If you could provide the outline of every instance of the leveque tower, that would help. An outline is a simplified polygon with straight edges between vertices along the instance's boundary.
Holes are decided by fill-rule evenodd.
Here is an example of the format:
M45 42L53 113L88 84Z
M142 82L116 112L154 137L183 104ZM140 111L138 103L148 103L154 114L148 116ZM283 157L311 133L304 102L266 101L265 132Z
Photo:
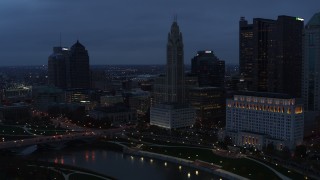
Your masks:
M181 104L184 103L185 96L184 63L184 53L182 33L180 32L179 27L176 20L172 23L172 24L170 32L168 33L167 52L166 72L165 83L165 97L164 101L167 102L173 103L177 103Z

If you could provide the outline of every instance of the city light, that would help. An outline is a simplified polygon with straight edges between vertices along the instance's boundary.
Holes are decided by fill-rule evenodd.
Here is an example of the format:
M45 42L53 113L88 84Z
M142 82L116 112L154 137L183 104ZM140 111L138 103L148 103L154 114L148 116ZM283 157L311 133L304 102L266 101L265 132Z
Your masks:
M304 19L302 18L296 17L296 20L300 21L304 21Z

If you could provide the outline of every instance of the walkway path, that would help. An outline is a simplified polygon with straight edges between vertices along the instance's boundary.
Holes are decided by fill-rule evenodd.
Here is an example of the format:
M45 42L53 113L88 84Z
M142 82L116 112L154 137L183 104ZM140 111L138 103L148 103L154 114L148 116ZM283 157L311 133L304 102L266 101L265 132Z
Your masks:
M290 180L292 179L280 173L271 167L264 163L254 159L253 158L245 157L247 159L251 160L260 164L263 165L268 168L276 174L283 180Z
M35 134L31 132L30 133L29 128L26 127L26 125L22 126L23 127L19 126L25 130L23 131L25 131L31 135L33 135Z
M272 171L278 176L282 179L285 180L290 180L292 179L282 174L266 164L251 158L244 156L242 156L242 157L253 161L262 165L266 167ZM212 148L193 147L191 146L178 146L174 145L176 146L166 145L152 144L147 146L154 147L170 147L168 148L175 147L179 147L186 148L199 149L212 150ZM220 170L216 169L220 172L223 173L230 175L231 176L236 174L234 174L229 172L221 169L218 169ZM120 143L118 141L117 144L122 145L124 147L126 146Z
M71 169L59 168L58 169L55 167L49 167L39 166L43 168L49 169L56 172L60 174L64 177L65 180L69 180L70 176L74 174L81 174L88 175L90 176L99 178L103 180L110 180L110 179L99 175L87 172L80 171ZM64 173L62 170L69 171L73 171L69 173ZM34 165L28 165L31 166L36 166Z

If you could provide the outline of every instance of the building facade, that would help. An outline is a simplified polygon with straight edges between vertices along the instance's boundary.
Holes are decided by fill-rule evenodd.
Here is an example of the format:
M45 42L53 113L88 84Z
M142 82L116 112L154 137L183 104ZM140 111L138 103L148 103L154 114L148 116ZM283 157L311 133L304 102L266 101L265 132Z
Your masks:
M245 92L234 95L231 99L227 99L226 106L226 135L231 137L234 144L240 146L253 147L259 149L261 149L271 143L278 149L281 149L285 147L292 149L301 144L303 140L304 120L304 111L302 102L298 99L296 99L289 95L272 93Z
M306 25L304 30L303 37L303 62L302 85L302 97L304 101L304 107L306 111L305 126L305 136L313 135L315 133L319 133L320 131L320 86L319 88L320 82L320 13L316 13L309 21Z
M90 82L90 76L91 78L89 63L89 58L88 53L84 46L78 41L69 49L62 47L53 47L53 54L50 55L48 59L48 73L49 85L52 85L56 87L64 89L69 88L82 88L89 89L91 85Z
M89 60L89 56L87 51L85 47L78 41L71 47L70 51L70 55L66 65L67 71L67 87L70 88L80 88L89 89L90 87L90 73Z
M68 48L60 47L54 47L53 50L53 54L50 55L48 59L48 81L49 85L52 85L59 88L63 88L63 89L67 87L66 74L66 64L69 58L69 52L70 52Z
M171 27L171 29L168 35L167 50L166 74L165 79L165 102L178 103L184 103L185 97L185 90L184 83L185 85L184 76L184 48L183 43L182 34L176 21L174 21Z
M93 110L89 111L89 116L94 119L96 120L103 121L107 121L111 123L113 124L111 125L118 125L135 123L137 119L137 114L135 110L132 110L122 105L113 105L115 106L104 107L100 107Z
M304 34L303 43L304 47L303 66L303 79L302 96L304 100L304 106L306 110L315 111L320 111L320 53L320 13L316 13L310 20L305 27Z
M201 127L205 128L224 127L225 125L225 110L226 112L225 105L226 103L225 98L225 92L224 88L212 87L196 87L189 90L188 96L190 99L190 103L192 107L196 110L196 116L197 124L198 122L201 126Z
M253 24L248 24L248 21L243 17L242 16L239 25L239 68L241 77L243 78L246 84L246 87L242 90L256 90L257 88L255 77L255 74L257 74L255 67L256 63L254 62L253 49L254 47L253 42Z
M178 128L192 126L195 121L195 110L192 108L186 105L187 101L186 94L186 81L184 69L184 55L182 34L177 23L176 19L171 25L171 29L168 35L167 50L166 75L156 78L154 87L153 98L151 98L150 119L150 124L165 128ZM192 76L191 78L188 78L187 85L188 87L192 86L197 83Z
M34 107L39 110L42 111L46 112L49 108L51 106L65 102L65 94L63 90L55 87L49 86L36 86L38 87L33 87L32 92L32 97L34 101Z
M296 97L301 97L302 48L302 42L303 20L300 18L288 16L278 16L277 20L254 18L252 24L250 24L242 17L240 21L239 40L239 60L241 77L245 82L246 86L244 90L264 92L269 92L284 93L292 95Z
M192 59L191 64L192 65L191 69L191 73L197 76L198 78L198 82L200 87L205 87L209 86L216 87L224 87L225 77L225 62L217 58L213 52L214 51L198 51L197 55Z
M155 125L164 128L168 129L172 129L183 128L192 126L195 122L195 109L191 107L185 105L179 104L173 104L167 103L169 104L158 104L151 108L150 113L150 125Z

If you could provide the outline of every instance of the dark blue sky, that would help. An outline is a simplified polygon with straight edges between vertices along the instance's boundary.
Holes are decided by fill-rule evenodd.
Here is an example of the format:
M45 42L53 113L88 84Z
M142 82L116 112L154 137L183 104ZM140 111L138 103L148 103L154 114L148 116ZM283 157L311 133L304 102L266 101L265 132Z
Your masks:
M62 46L70 47L78 39L88 49L90 57L90 64L165 64L167 34L170 28L174 14L178 14L178 23L183 34L185 49L185 64L190 64L190 59L195 55L197 50L209 49L214 51L217 56L229 63L238 63L238 22L241 16L245 16L250 23L254 17L277 19L277 15L287 15L305 18L305 24L313 14L320 11L320 0L201 0L0 0L0 66L13 65L34 65L47 64L47 58L52 52L52 47L59 45L59 34L62 33Z

